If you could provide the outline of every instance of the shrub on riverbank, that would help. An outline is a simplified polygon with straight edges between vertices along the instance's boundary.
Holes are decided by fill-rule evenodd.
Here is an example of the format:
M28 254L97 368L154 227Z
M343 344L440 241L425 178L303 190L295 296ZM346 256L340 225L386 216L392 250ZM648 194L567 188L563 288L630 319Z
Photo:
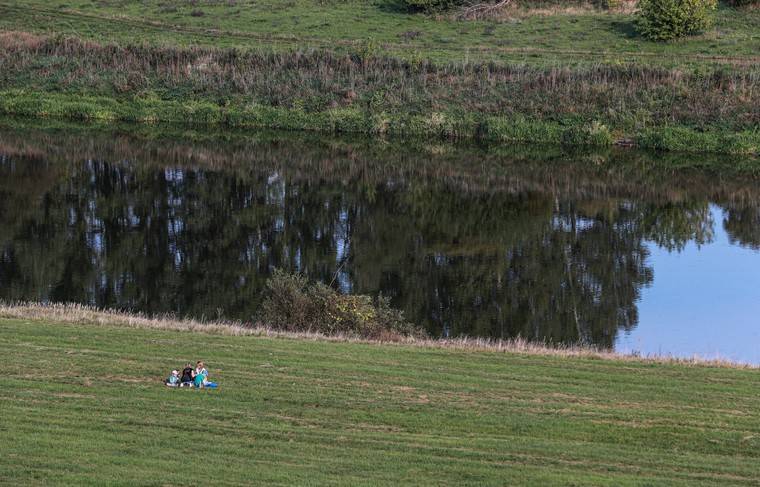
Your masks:
M639 0L640 11L637 20L637 28L641 34L653 40L662 41L667 41L697 33L703 31L712 25L712 14L717 8L717 0Z
M341 294L331 287L318 282L309 282L307 278L301 275L287 274L281 271L276 271L266 284L266 296L262 304L259 320L267 326L279 331L319 333L330 336L339 335L359 338L395 341L405 337L426 337L424 330L406 321L402 312L391 307L388 299L381 296L373 300L370 296Z

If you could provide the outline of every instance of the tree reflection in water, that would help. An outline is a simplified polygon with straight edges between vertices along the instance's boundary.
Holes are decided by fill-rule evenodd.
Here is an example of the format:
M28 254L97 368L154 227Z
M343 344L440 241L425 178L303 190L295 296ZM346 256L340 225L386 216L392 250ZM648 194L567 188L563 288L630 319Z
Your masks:
M0 299L10 300L70 301L148 312L249 320L254 318L264 284L274 267L301 272L350 292L387 295L412 321L424 324L433 334L528 338L568 343L581 341L611 348L618 331L635 328L640 290L654 281L653 269L647 265L647 242L678 252L688 243L708 244L715 234L710 202L725 206L724 228L737 243L757 247L760 242L760 220L752 176L714 182L710 174L696 170L670 171L670 163L629 151L590 156L565 155L555 150L502 153L492 149L419 146L379 147L368 142L300 138L290 135L228 141L184 142L81 133L57 135L42 131L0 132Z

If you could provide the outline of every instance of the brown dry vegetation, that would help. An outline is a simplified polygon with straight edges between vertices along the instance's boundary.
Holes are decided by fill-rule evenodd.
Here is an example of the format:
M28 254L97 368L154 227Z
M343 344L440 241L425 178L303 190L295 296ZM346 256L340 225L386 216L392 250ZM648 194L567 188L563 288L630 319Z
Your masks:
M630 15L637 11L637 0L620 0L608 6L606 2L585 0L557 2L548 1L512 0L504 2L486 2L496 8L487 8L477 12L473 15L470 11L474 5L484 5L484 3L472 2L466 7L451 14L450 18L457 19L503 21L539 16L563 16L587 14L593 12L605 11Z

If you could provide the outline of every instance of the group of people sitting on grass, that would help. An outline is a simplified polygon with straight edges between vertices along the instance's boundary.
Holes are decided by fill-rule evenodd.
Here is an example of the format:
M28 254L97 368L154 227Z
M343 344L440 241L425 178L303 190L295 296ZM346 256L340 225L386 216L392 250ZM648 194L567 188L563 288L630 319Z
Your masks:
M198 361L195 368L192 367L191 363L187 363L180 376L179 370L172 370L171 374L167 379L165 384L170 387L179 387L216 388L217 384L208 380L208 371L202 361Z

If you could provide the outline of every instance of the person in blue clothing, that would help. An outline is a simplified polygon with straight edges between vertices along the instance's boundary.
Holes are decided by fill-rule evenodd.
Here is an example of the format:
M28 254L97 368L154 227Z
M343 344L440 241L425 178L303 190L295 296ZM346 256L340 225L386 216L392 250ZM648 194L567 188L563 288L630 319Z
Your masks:
M208 380L208 371L202 361L198 361L194 373L194 383L195 387L200 388L207 387L212 388L216 388L217 384Z
M172 370L171 375L166 379L165 384L170 387L176 387L180 386L180 381L179 372L176 370Z

